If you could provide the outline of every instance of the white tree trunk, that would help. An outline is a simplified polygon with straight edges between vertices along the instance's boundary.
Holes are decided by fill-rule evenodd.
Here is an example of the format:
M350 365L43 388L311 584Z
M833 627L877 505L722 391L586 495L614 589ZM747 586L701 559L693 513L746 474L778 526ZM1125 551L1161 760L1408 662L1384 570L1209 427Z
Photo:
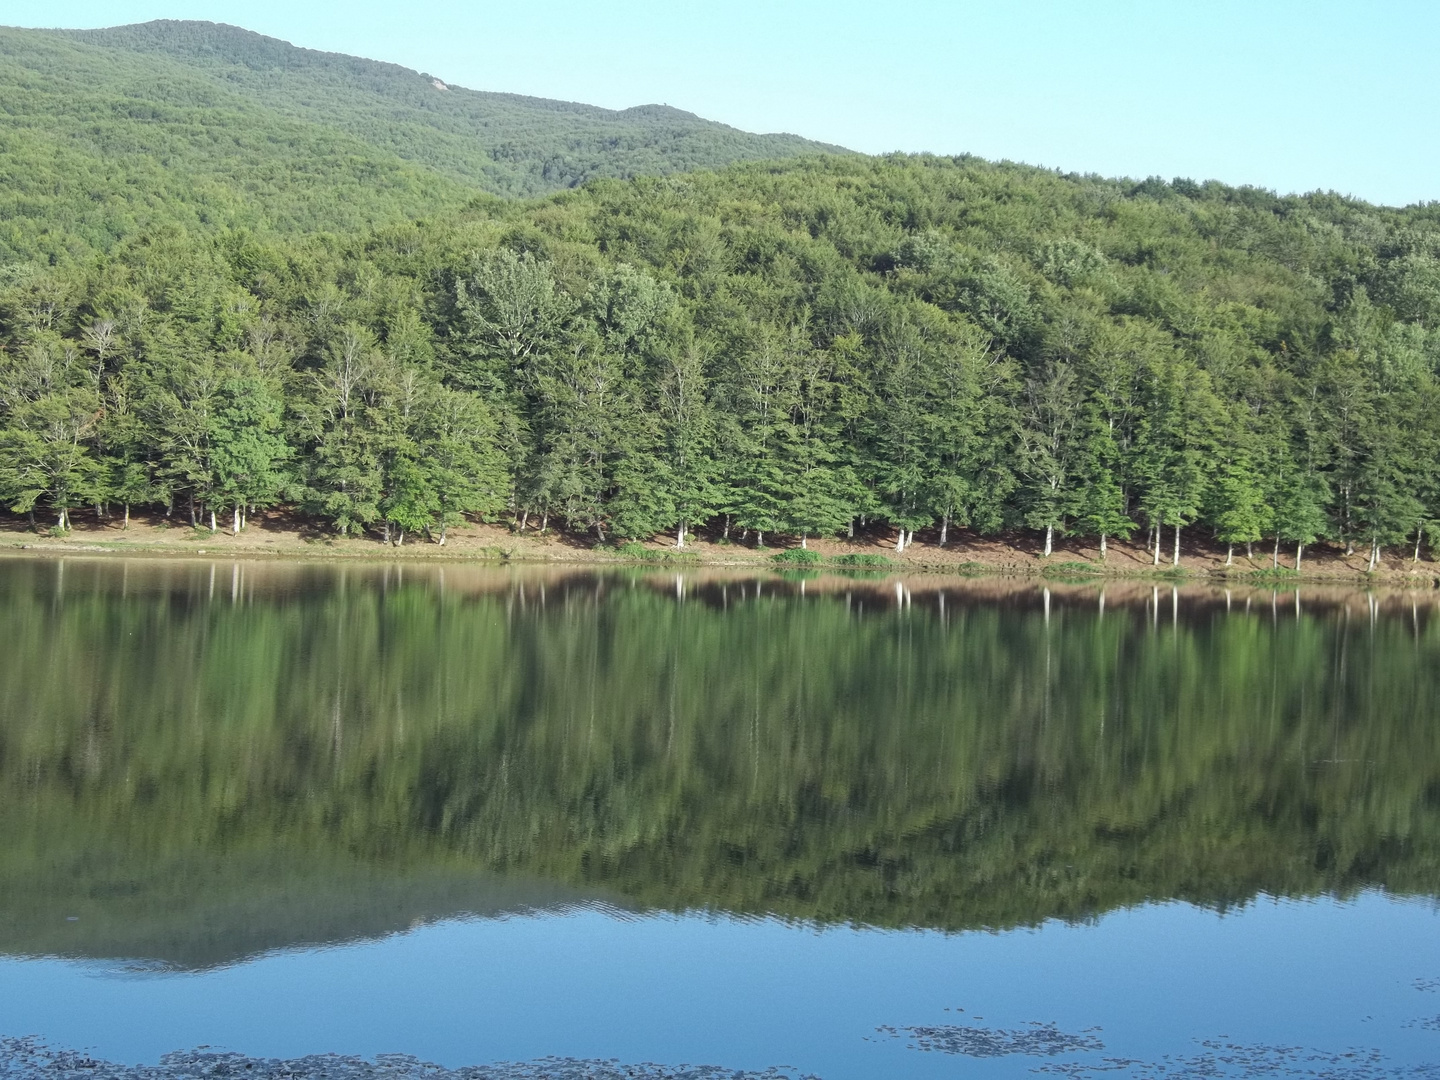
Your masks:
M1272 569L1278 569L1278 554L1280 546L1280 539L1277 532L1275 541L1274 552L1272 560Z
M895 550L897 554L903 553L906 544L905 531L901 526L898 533Z
M1102 563L1107 561L1108 554L1107 535L1102 532L1099 539L1099 545L1100 555Z
M210 530L212 534L217 532L218 528L216 516L213 506L210 510Z
M1172 562L1172 566L1178 567L1180 563L1181 527L1177 522L1174 534L1174 546Z
M1379 550L1378 538L1372 538L1371 550L1367 568L1367 572L1373 572L1378 562Z
M1233 554L1234 544L1232 543L1227 544L1227 558L1225 564L1226 568L1233 565Z
M801 540L801 550L808 550L807 535L802 531Z
M1297 550L1295 568L1297 572L1300 570L1304 543L1297 541Z
M676 537L676 542L675 547L678 549L685 547L686 531L685 523L683 520L678 523Z
M238 535L241 528L240 508L237 503L232 510L232 535Z
M939 538L939 546L943 548L947 545L949 519L948 514L942 517L942 525Z
M1053 548L1053 535L1054 529L1053 525L1047 525L1045 537L1044 557L1048 557L1052 554Z
M127 530L130 522L130 504L126 503L124 507L124 512L123 529ZM1417 541L1417 561L1418 559L1418 543Z

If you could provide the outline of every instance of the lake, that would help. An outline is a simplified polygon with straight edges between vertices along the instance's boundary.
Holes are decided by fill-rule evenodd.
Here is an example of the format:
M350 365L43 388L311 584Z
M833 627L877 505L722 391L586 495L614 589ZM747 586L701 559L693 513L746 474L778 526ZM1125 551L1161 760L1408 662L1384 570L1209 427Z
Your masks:
M1440 637L1436 590L1383 593L1185 584L496 567L12 557L0 571L0 1077L256 1075L535 1077L1353 1077L1440 1076Z

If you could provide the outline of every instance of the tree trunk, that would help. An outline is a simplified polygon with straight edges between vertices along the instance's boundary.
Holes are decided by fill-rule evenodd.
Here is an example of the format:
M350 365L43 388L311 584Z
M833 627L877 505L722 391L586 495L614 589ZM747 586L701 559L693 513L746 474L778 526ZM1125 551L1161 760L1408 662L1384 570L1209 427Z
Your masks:
M727 512L723 517L722 539L728 541L730 532L731 522L731 517Z
M29 527L31 531L34 532L38 531L38 528L33 507L28 512Z
M1371 548L1367 572L1373 572L1378 562L1379 550L1378 538L1372 538Z
M808 550L807 535L806 533L802 531L801 538L801 550Z
M948 535L949 515L947 514L942 517L942 525L939 540L939 546L943 548L946 546Z
M545 511L542 515L542 520L541 531L542 535L548 530L548 511Z
M403 546L405 538L405 532L403 528L397 529L397 535L396 546Z
M130 505L128 502L124 504L124 510L123 529L128 530L130 519Z
M764 548L764 543L763 539L764 535L763 530L757 530L756 531L757 538L756 545L757 548Z
M1233 554L1234 544L1230 542L1227 546L1227 558L1225 564L1226 567L1233 566Z
M1152 565L1158 567L1160 556L1160 525L1155 526L1155 532L1152 556Z
M519 522L519 532L523 534L527 526L529 513L528 510L523 510Z
M1414 549L1414 554L1412 562L1418 564L1423 533L1423 528L1417 527L1417 537Z
M895 548L897 554L903 553L906 543L905 534L905 530L902 526L899 530Z
M198 527L193 491L187 493L188 497L188 503L190 522L192 529Z
M1253 551L1253 541L1247 541L1246 545L1247 551L1247 559L1253 561L1254 556Z
M441 517L439 538L438 542L439 546L445 546L447 537L447 525L443 513L442 513Z
M1177 523L1175 527L1174 538L1174 546L1172 562L1172 566L1178 567L1180 563L1181 533L1181 526Z
M1102 563L1107 562L1108 553L1107 538L1106 534L1102 532L1099 539L1099 545L1100 555Z
M232 535L238 536L241 528L241 513L239 505L237 504L233 507L232 524Z
M1048 558L1052 553L1053 547L1053 535L1054 529L1053 525L1047 525L1045 537L1044 556Z
M685 523L682 519L678 525L675 545L677 549L683 548L685 544L685 540L686 530Z
M1295 568L1297 572L1300 570L1303 550L1303 542L1297 542L1297 548Z
M847 538L853 540L855 533L855 519L852 515L847 522Z
M210 532L213 534L218 531L218 526L215 512L212 506L209 512L210 518Z
M1275 540L1274 552L1272 560L1272 569L1278 569L1278 554L1280 546L1280 538L1277 531L1277 534Z

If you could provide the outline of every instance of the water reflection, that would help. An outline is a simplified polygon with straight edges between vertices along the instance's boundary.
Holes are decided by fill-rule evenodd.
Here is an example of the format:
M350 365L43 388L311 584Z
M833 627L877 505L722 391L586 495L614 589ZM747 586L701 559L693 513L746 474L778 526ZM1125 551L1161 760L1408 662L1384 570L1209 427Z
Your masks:
M450 567L94 560L0 561L0 831L0 949L8 953L146 957L201 968L291 944L372 936L463 911L502 913L599 902L617 909L710 910L837 923L957 930L1086 918L1146 900L1177 898L1223 908L1254 896L1350 895L1366 886L1431 897L1440 889L1440 630L1432 591L1379 595L1320 589L1213 589L1146 582L1077 584L868 576L645 572L591 574Z

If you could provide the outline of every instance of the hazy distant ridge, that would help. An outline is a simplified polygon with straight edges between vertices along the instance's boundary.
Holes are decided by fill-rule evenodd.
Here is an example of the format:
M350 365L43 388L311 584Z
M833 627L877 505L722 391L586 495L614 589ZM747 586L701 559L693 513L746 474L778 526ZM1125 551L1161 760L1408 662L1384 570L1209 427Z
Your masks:
M618 111L585 104L466 89L403 66L339 54L305 49L233 26L203 22L162 20L102 30L60 31L72 40L135 54L166 57L214 79L252 101L290 117L312 121L353 134L378 147L505 195L528 195L573 186L598 176L630 176L720 166L732 161L841 150L788 134L751 134L665 105L645 104Z

